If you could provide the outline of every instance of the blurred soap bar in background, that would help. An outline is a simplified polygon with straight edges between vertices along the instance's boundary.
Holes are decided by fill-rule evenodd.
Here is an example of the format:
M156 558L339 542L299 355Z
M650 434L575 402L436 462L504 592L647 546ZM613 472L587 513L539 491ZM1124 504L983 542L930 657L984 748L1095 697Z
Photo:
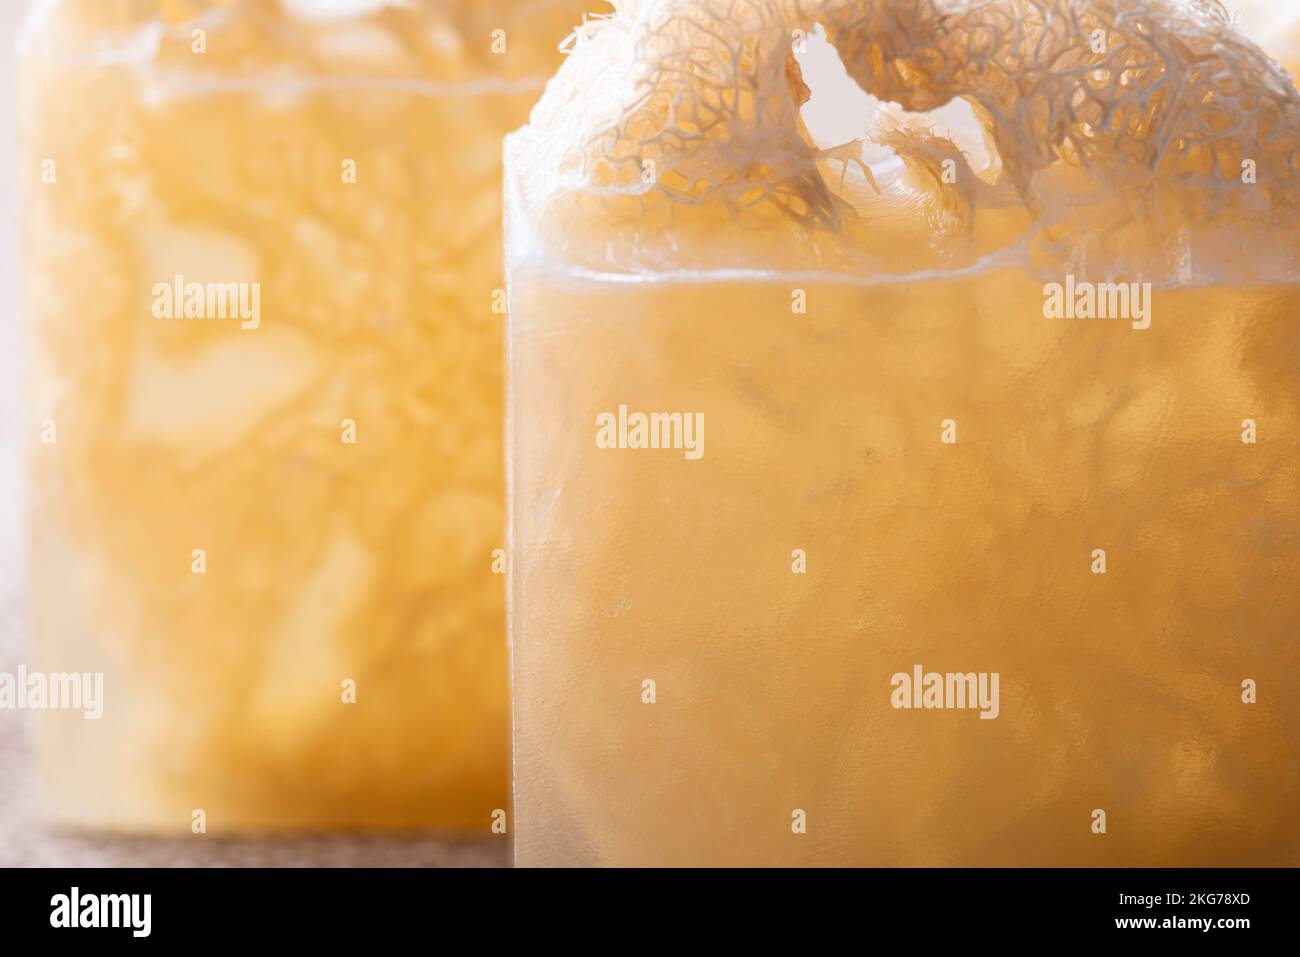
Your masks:
M439 827L490 830L494 810L506 806L509 772L501 421L500 139L523 120L579 11L547 2L386 2L378 0L61 0L35 4L20 41L34 667L49 673L103 673L102 717L47 710L39 726L47 814L74 826L187 833L200 810L208 831Z

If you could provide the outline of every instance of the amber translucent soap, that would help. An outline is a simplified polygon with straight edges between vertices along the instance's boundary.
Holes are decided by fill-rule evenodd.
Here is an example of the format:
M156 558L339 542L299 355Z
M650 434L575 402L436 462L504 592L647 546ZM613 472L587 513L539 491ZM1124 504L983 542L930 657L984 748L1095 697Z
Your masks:
M665 0L633 5L585 29L525 127L508 138L509 434L517 862L522 864L1279 865L1300 863L1300 651L1295 632L1300 603L1300 294L1297 290L1300 103L1292 80L1213 4L866 0L741 5Z
M47 812L58 822L189 834L200 810L207 831L335 827L488 829L508 798L508 747L501 408L500 136L523 120L576 14L545 4L477 3L69 0L36 4L22 39L22 124L26 261L34 665L48 672L103 673L103 718L49 710L40 725Z

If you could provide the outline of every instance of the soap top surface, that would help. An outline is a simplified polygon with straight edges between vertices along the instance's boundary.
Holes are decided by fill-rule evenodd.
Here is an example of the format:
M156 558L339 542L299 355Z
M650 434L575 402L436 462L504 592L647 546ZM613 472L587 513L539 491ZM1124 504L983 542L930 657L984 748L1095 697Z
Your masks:
M515 200L517 253L534 252L613 272L667 269L687 259L708 268L803 268L885 276L936 271L969 271L1014 262L1047 274L1082 265L1096 278L1143 279L1164 285L1287 281L1298 272L1297 209L1300 204L1300 96L1290 75L1237 27L1217 0L765 0L615 0L613 13L590 17L569 36L566 59L507 151ZM837 134L823 120L837 111L857 118ZM814 77L838 72L840 87Z

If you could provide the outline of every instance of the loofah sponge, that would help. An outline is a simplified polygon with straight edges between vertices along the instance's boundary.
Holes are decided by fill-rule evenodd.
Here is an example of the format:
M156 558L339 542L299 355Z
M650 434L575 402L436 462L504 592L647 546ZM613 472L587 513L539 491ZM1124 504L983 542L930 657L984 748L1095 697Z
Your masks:
M1187 273L1186 259L1222 225L1250 217L1268 236L1259 270L1283 272L1296 264L1289 235L1300 197L1300 96L1282 68L1234 28L1217 0L748 0L618 0L614 15L590 19L571 35L568 59L534 111L519 151L530 203L538 209L567 194L638 198L642 214L665 205L716 205L741 224L787 218L803 233L830 230L857 242L858 214L826 173L827 161L854 166L861 142L824 149L813 145L799 117L809 93L791 45L819 24L864 92L917 114L960 100L968 103L1001 161L995 188L983 189L965 163L950 185L933 175L937 164L962 153L922 124L905 125L879 136L915 174L930 172L911 184L968 231L981 208L1020 206L1030 217L1024 230L1060 257L1089 244L1115 267L1142 268L1170 280L1221 278L1213 266Z

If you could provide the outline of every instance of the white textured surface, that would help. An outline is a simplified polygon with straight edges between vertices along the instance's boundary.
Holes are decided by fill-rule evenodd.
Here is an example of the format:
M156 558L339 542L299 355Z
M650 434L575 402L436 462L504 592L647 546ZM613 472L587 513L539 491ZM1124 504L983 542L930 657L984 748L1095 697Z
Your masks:
M25 5L24 1L0 5L0 183L5 184L0 196L0 290L4 310L0 319L0 671L11 671L22 658L25 615L19 455L20 412L19 335L16 245L16 193L14 171L13 50L17 26ZM0 864L19 863L29 856L22 847L33 840L29 823L33 802L27 769L28 753L23 712L0 711Z

